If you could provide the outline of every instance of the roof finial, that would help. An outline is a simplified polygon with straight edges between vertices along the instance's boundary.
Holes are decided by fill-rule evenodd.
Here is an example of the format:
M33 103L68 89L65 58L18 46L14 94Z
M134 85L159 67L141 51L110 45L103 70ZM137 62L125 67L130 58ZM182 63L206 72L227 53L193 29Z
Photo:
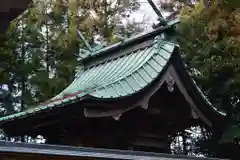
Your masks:
M153 1L154 0L147 0L150 5L154 11L158 16L159 20L162 25L166 25L167 20L166 22L166 20L161 13L161 12L157 7Z
M90 45L84 37L79 29L77 29L77 33L80 38L84 43L87 48L90 52L93 50Z

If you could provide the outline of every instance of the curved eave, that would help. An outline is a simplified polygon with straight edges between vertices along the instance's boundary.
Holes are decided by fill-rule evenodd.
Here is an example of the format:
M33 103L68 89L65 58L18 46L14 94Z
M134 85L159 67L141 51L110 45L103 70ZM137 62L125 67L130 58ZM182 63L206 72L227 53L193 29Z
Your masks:
M220 111L215 108L210 102L201 90L193 79L190 72L189 72L185 63L184 63L182 58L180 54L180 49L178 48L175 49L177 50L173 51L177 53L175 54L173 54L172 60L173 60L172 64L174 64L174 68L177 72L179 77L180 77L181 81L186 89L189 95L191 95L192 98L197 105L199 110L209 119L218 121L218 122L226 117L226 113Z
M80 98L78 96L74 96L76 97L73 97L61 100L54 103L50 103L46 105L38 105L38 106L34 108L28 109L24 111L17 113L6 116L0 118L0 124L6 123L7 122L25 118L36 115L41 113L50 111L57 107L59 107L58 108L67 106L67 105L75 103L80 101L84 99L84 97Z

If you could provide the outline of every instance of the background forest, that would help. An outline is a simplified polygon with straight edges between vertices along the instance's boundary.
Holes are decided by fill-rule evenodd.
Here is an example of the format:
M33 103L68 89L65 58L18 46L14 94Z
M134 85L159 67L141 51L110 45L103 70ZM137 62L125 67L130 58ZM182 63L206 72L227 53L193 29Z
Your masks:
M181 47L184 58L192 75L209 99L218 109L226 112L231 125L224 135L223 141L231 143L240 137L239 123L234 123L240 120L240 19L240 0L234 0L154 0L156 6L152 5L153 1L148 0L102 0L34 0L33 4L29 8L25 13L13 21L6 35L6 39L3 45L0 46L0 91L7 90L8 92L0 92L3 96L8 97L1 105L1 115L4 115L23 110L51 98L65 88L74 78L76 70L82 67L77 61L90 51L91 52L142 32L146 29L147 20L140 22L127 19L131 14L139 9L142 3L149 3L155 11L159 18L157 23L153 27L164 24L165 21L163 15L173 15L180 14L181 23L178 27L178 41Z

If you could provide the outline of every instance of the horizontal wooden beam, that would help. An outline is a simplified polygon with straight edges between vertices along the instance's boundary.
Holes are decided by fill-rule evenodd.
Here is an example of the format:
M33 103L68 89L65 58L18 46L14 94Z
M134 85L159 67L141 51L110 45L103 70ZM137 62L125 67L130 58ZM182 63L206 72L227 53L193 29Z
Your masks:
M12 156L16 156L13 158L22 158L24 154L24 160L25 156L30 155L31 155L36 158L39 157L48 157L52 158L51 160L55 157L57 160L58 158L57 157L61 158L66 157L71 160L73 158L77 160L84 159L111 159L134 160L144 159L153 160L160 160L158 159L171 160L175 159L182 160L203 160L201 159L207 160L205 158L185 156L181 156L166 154L143 152L124 150L117 150L101 149L91 148L79 147L61 146L40 144L30 144L18 143L4 142L0 142L0 158L4 157L7 158L12 155ZM218 159L206 158L210 160L216 160Z
M143 139L140 140L141 139L133 141L130 143L136 146L149 147L155 148L166 149L168 148L168 145L165 143L160 141L156 141Z
M166 139L166 137L167 135L160 134L156 134L143 132L138 132L140 133L136 133L136 136L141 137L145 137L157 139Z

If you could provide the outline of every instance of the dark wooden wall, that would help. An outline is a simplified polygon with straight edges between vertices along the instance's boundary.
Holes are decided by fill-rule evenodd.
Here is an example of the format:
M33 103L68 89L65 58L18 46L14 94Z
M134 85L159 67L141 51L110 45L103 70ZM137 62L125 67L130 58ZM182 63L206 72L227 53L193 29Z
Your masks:
M13 127L17 132L13 134L19 135L19 133L32 136L40 134L44 136L47 140L47 144L67 145L113 149L133 150L163 153L170 153L170 141L168 137L170 134L182 131L195 123L195 121L191 116L191 110L189 105L176 86L174 92L169 92L165 83L162 88L153 95L148 103L148 108L144 109L140 107L135 108L122 114L119 120L115 120L111 117L105 118L88 118L84 117L81 104L78 103L72 104L67 107L63 107L41 114L43 116L34 116L24 121L16 121L7 127L3 127L7 133L13 132ZM201 124L198 120L196 123Z
M164 84L164 87L153 95L149 102L149 108L146 110L140 107L137 107L125 113L123 113L119 120L115 120L111 117L105 118L89 118L81 119L80 116L65 121L61 121L61 123L48 126L42 130L50 132L46 134L47 143L54 144L58 143L58 144L78 146L93 147L113 149L135 150L140 151L146 151L162 153L170 153L170 142L168 138L169 134L184 130L194 123L191 114L190 107L178 89L173 92L169 92ZM65 130L65 133L61 132Z

